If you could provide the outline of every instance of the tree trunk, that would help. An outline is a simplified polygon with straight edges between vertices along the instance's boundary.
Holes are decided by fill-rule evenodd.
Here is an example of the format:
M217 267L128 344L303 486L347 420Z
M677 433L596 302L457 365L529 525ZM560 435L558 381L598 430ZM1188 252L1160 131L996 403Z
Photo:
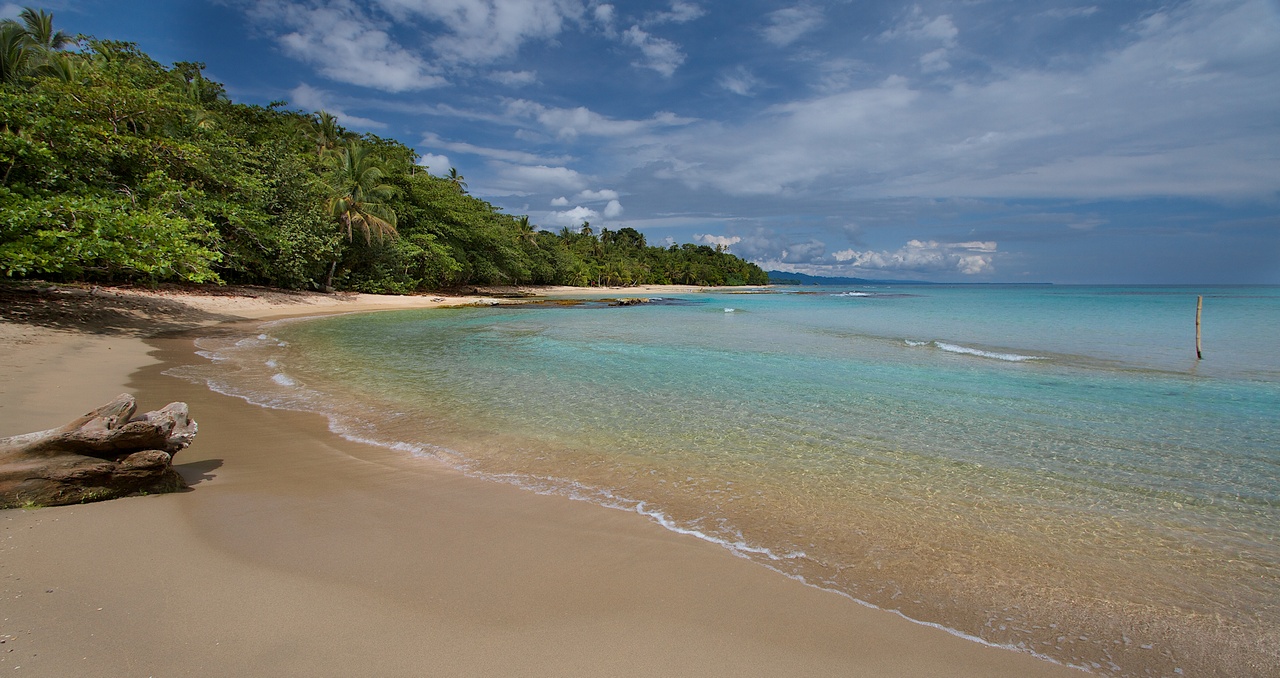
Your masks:
M0 439L0 508L28 505L56 505L101 500L139 493L170 492L186 487L186 483L172 467L172 456L192 443L198 425L189 418L186 403L174 402L159 410L135 416L136 403L132 395L122 394L109 403L61 427Z
M336 269L337 261L335 260L330 262L331 263L327 273L323 289L324 293L330 293L334 291L332 284Z

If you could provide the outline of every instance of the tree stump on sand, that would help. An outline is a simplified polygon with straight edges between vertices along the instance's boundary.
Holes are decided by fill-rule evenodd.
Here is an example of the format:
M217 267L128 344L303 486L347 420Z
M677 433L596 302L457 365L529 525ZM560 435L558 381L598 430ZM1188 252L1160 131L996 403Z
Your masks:
M189 418L187 405L179 401L160 409L134 417L137 407L133 395L122 394L109 403L59 428L0 439L0 508L59 505L104 500L135 494L172 492L186 487L186 483L172 466L173 455L190 445L197 431L197 423Z

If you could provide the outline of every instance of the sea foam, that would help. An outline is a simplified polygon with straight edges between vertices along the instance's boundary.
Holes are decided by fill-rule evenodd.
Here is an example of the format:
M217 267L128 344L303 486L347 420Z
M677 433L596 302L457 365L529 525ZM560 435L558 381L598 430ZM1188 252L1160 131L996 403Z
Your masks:
M904 342L907 346L914 347L932 346L940 350L952 353L967 355L1012 362L1018 362L1038 360L1047 360L1042 356L1028 355L988 351L961 345L938 341L924 341L905 339Z

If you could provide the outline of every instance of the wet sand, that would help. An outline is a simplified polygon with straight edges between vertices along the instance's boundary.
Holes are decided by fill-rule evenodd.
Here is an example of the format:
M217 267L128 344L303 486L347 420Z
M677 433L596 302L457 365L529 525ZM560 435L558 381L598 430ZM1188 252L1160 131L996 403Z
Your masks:
M155 675L404 676L1077 676L1082 673L1010 651L986 647L801 584L703 541L666 531L641 516L465 477L430 461L340 439L315 415L263 409L162 374L169 364L197 360L190 337L144 338L145 330L102 335L44 326L1 323L0 436L58 425L122 392L136 393L144 410L184 400L201 427L195 443L174 460L193 486L186 492L67 507L0 511L0 671L39 676ZM405 297L335 303L269 304L201 301L190 304L212 317L191 318L198 326L236 316L254 318L453 303Z

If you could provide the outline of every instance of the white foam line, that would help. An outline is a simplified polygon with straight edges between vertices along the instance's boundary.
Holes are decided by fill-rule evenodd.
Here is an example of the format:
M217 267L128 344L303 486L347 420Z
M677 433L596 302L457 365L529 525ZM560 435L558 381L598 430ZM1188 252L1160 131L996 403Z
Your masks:
M944 342L935 341L932 343L940 349L945 351L1014 362L1018 362L1030 360L1043 360L1043 357L1016 354L992 352Z
M1048 360L1045 357L1007 353L994 352L941 341L923 341L908 339L903 339L906 345L912 347L918 347L931 345L943 351L1012 362L1017 362L1041 360Z
M337 415L308 409L298 405L289 406L267 402L216 384L210 378L200 378L211 391L241 399L251 404L270 409L319 413L326 417L331 432L349 441L378 446L419 456L432 458L448 465L469 477L510 484L537 494L562 496L574 501L586 501L602 507L636 513L646 517L661 527L675 533L690 536L721 546L736 556L748 559L776 573L810 587L838 595L867 608L892 613L911 623L937 629L959 638L993 648L1028 654L1044 661L1089 673L1088 667L1063 662L1022 646L995 643L941 624L915 619L896 609L884 608L858 598L847 592L810 582L802 575L786 572L771 564L753 559L751 555L761 555L774 562L808 557L804 552L792 552L779 556L767 548L753 546L741 540L731 542L678 524L660 511L647 509L644 501L615 496L611 491L560 478L478 472L469 466L465 457L445 448L431 445L402 442L388 442L357 435L337 421ZM305 318L286 318L271 323L293 322ZM532 486L531 479L547 483L542 487ZM219 358L197 353L218 363Z

